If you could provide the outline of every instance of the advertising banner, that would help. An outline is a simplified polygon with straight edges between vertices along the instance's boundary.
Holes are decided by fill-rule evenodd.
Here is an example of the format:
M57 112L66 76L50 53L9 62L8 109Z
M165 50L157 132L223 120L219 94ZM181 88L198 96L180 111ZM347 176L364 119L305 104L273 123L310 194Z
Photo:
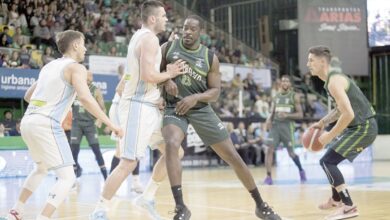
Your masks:
M333 55L337 56L341 60L343 69L346 74L353 75L368 75L368 51L367 28L367 23L366 0L298 0L299 40L299 64L301 72L304 73L308 71L306 66L307 62L308 50L311 46L320 45L325 45L330 47Z

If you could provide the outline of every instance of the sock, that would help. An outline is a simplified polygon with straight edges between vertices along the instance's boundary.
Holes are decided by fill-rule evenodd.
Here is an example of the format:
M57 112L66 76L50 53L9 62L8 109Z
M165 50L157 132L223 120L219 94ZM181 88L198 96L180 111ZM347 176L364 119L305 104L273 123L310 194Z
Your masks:
M332 188L332 199L335 201L339 202L341 199L339 194L335 188L334 187L330 187Z
M50 220L50 218L42 215L38 215L36 220Z
M271 177L271 172L267 172L267 176Z
M154 200L154 199L156 192L161 184L161 182L157 182L152 179L154 178L150 178L150 179L146 187L144 193L143 191L143 195L145 199L151 201L149 200Z
M339 192L339 194L341 199L345 205L352 206L353 204L352 200L351 199L350 195L347 189L345 189Z
M120 159L118 157L114 156L111 162L110 175L115 168L116 168L120 161Z
M300 160L298 156L296 156L293 158L292 159L298 168L300 172L301 171L303 170L301 165Z
M257 207L261 207L261 205L263 202L262 198L261 197L257 187L256 188L250 191L249 191L256 204Z
M95 209L95 213L97 211L102 211L100 210L107 211L108 211L108 207L110 200L106 199L105 198L101 196L99 200Z
M105 166L104 167L100 167L101 172L105 180L107 179L107 170Z
M171 188L173 195L176 205L177 206L185 206L184 204L182 190L182 186L180 185L175 186L171 187Z
M24 211L25 203L22 202L18 200L15 204L12 209L15 210L20 214L24 213Z

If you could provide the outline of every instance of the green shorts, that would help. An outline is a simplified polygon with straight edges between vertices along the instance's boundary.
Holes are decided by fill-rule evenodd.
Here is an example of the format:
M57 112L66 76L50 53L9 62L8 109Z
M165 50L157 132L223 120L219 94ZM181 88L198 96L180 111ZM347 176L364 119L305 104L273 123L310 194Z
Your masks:
M199 109L193 110L189 110L185 115L181 116L176 114L174 108L166 108L165 110L163 122L163 127L170 124L173 124L181 128L181 129L185 135L189 124L191 124L206 146L210 146L217 143L221 142L230 137L225 127L222 122L209 105Z
M371 145L374 141L378 133L378 129L377 124L375 118L370 118L364 123L356 126L348 127L337 137L330 143L327 146L350 161L352 162L358 155L360 153L367 147Z
M284 147L288 147L292 148L295 147L295 139L294 134L295 130L295 126L294 122L272 122L272 127L269 133L268 138L267 144L274 147L278 147L280 143L283 143Z

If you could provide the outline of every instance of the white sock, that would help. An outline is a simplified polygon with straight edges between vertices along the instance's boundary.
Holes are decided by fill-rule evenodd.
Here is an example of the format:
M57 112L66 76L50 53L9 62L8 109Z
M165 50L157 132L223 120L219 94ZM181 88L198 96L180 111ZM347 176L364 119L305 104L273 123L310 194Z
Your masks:
M140 183L139 176L140 175L133 175L132 177L132 181L135 182Z
M24 211L25 203L22 202L18 200L15 205L14 205L12 209L15 210L20 214L24 213Z
M109 207L110 200L105 199L102 195L99 200L95 209L95 213L97 211L108 211L108 207Z
M42 215L38 215L40 216L37 216L36 220L50 220L50 218Z
M147 200L154 200L156 192L161 184L161 182L156 182L151 177L143 193L143 197Z

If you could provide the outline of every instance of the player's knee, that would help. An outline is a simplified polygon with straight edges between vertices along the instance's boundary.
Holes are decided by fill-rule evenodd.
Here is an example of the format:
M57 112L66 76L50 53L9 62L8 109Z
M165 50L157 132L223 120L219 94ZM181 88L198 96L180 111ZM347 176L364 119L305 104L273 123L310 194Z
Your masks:
M172 138L173 139L166 140L166 151L169 152L176 151L176 153L179 149L180 147L181 149L181 142L179 142L179 141Z

